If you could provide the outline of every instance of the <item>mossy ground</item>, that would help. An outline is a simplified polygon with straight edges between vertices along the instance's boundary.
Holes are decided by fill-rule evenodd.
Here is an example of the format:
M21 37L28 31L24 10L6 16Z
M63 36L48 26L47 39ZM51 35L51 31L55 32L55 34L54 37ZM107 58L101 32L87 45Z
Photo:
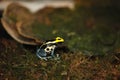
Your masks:
M102 80L119 80L120 78L120 54L115 54L100 56L90 56L84 55L81 53L65 53L61 52L61 60L57 61L52 60L48 61L41 60L35 55L35 51L33 47L26 46L18 43L16 41L2 38L0 40L1 41L0 50L0 79L3 80L57 80L55 79L62 80Z
M115 12L110 7L110 10L104 8L90 9L83 8L79 8L69 13L64 13L65 15L68 14L67 18L64 16L56 16L53 20L54 23L53 26L58 26L58 30L62 29L60 28L61 26L66 28L68 25L71 31L72 29L73 31L67 33L67 31L63 31L68 34L67 35L69 39L65 38L68 42L67 43L70 48L74 50L71 50L76 52L66 52L62 51L58 52L61 54L61 59L57 61L52 60L48 61L41 60L35 55L37 47L35 46L24 45L17 42L10 37L4 30L5 29L1 29L0 44L0 80L119 80L120 78L120 48L119 43L120 45L120 36L119 38L120 32L120 28L116 26L120 26L118 17L115 17L119 14ZM64 20L66 21L65 23L60 20L57 20L57 17L59 18L58 19L65 18ZM99 53L97 54L101 54L105 53L104 55L94 55L94 50L96 54L97 51ZM112 12L114 12L110 15L107 15ZM65 11L62 11L61 15ZM42 36L46 38L48 37L46 36ZM78 51L80 52L76 51L75 50L80 50ZM53 15L57 15L59 14L55 14ZM117 39L116 37L115 35L117 35ZM115 38L115 42L114 44L114 40ZM75 31L77 32L72 32Z

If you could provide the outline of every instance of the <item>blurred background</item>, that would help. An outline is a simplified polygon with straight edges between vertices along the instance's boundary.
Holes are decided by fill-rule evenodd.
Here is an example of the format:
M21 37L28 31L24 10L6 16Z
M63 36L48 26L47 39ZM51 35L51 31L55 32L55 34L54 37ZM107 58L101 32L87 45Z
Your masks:
M57 35L65 39L64 47L57 51L61 56L61 61L43 61L37 58L35 54L38 46L33 45L29 44L22 44L10 36L9 32L4 28L2 23L0 21L0 80L42 80L57 80L55 79L62 80L120 80L120 0L62 0L60 4L59 0L0 0L0 18L3 19L7 16L8 21L13 22L8 26L14 28L19 27L16 24L20 22L23 25L19 25L20 33L16 29L16 34L21 34L19 37L23 37L28 38L33 40L31 42L35 41L37 42L55 38ZM14 5L7 6L13 2L19 2L21 5L14 3ZM23 41L27 42L27 40L22 38ZM3 14L4 10L7 12Z

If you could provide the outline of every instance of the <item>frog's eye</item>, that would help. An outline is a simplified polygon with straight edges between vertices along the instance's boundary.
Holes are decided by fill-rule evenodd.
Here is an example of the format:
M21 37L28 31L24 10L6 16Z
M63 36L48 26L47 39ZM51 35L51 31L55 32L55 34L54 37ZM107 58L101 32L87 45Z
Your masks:
M61 38L59 37L57 37L56 40L61 40Z
M56 40L62 40L60 38Z

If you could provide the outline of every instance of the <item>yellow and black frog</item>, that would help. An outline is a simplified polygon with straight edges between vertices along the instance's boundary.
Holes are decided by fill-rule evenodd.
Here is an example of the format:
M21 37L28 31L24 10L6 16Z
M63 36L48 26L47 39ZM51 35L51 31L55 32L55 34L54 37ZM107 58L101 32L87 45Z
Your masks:
M54 53L54 52L57 46L57 44L65 42L64 41L64 39L60 37L56 37L56 38L52 40L48 40L40 46L41 47L37 50L36 55L41 59L47 60L50 59L57 57L59 57L59 55L58 53L56 57Z

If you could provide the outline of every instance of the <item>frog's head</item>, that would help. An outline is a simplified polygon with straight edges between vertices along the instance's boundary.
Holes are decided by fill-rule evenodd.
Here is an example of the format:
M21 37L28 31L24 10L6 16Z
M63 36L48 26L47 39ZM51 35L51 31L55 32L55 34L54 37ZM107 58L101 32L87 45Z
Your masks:
M46 41L45 45L46 44L52 44L63 43L64 41L64 39L60 37L57 37L54 39Z
M60 37L56 37L55 42L55 43L59 43L64 42L64 39Z

